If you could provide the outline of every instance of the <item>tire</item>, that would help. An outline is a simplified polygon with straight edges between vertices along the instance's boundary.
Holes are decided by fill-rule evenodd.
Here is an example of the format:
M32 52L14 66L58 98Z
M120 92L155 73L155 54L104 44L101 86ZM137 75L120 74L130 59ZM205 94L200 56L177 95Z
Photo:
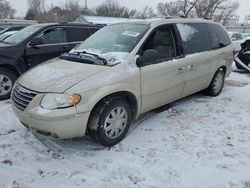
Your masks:
M10 98L11 92L14 84L17 79L17 75L13 72L6 68L4 68L0 67L0 100L6 99Z
M225 72L224 70L220 68L215 74L209 86L206 91L206 93L210 96L216 97L217 96L220 94L224 86L225 76Z
M114 145L118 143L125 138L126 135L129 129L132 119L131 111L129 103L125 100L121 99L109 99L102 101L93 111L90 118L89 125L98 124L93 126L97 126L97 130L89 130L89 134L92 138L93 139L101 144L101 145L109 147Z

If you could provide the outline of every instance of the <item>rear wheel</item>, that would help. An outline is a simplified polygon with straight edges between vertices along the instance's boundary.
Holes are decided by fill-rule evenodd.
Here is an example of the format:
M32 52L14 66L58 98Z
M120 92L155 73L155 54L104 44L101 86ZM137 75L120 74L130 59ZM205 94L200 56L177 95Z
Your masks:
M126 100L120 99L112 99L110 100L105 100L98 105L94 110L91 115L89 125L92 125L97 123L97 125L93 125L97 127L97 129L95 130L91 130L90 136L100 143L101 145L106 146L112 146L120 142L126 135L129 129L132 119L130 106Z
M10 95L14 84L17 78L16 74L8 69L4 68L0 68L0 100L6 99L10 98Z
M215 74L208 88L207 89L207 94L211 96L218 96L221 92L224 86L225 75L225 71L223 69L219 69Z

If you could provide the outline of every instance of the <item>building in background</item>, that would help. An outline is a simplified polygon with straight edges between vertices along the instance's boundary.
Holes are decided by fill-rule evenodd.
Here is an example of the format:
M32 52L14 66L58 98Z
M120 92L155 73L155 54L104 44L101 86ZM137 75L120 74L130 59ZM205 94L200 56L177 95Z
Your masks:
M244 24L246 25L250 25L250 15L246 15L245 17Z
M227 21L227 25L236 25L240 23L240 16L238 15L234 15Z
M37 24L38 22L34 20L27 20L11 19L0 19L0 27L6 27L21 26L26 26L34 24Z

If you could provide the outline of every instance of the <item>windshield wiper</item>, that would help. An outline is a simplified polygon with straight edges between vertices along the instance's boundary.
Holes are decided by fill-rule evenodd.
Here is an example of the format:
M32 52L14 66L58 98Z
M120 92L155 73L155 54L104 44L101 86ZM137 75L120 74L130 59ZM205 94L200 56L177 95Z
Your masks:
M108 63L107 60L104 58L96 54L90 53L86 51L75 51L77 52L72 52L72 54L78 54L76 55L85 54L90 55L104 62L102 63L105 65L109 64Z

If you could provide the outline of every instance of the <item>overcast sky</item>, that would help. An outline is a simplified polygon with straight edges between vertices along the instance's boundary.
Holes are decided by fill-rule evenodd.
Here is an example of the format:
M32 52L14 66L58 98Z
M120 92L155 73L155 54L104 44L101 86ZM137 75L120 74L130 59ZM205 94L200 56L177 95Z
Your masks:
M148 5L155 8L158 3L161 2L165 2L168 0L119 0L120 4L126 6L130 8L134 8L139 10ZM14 7L17 11L16 17L17 16L24 16L27 10L27 0L6 0L9 1L11 3L12 7ZM237 14L241 16L241 20L243 20L245 15L250 15L250 0L239 0L240 4L240 8L238 9ZM46 5L48 8L51 4L56 5L64 4L67 1L65 0L44 0L46 1ZM88 6L91 8L95 7L104 1L105 0L87 0ZM80 4L84 5L85 0L79 0Z

